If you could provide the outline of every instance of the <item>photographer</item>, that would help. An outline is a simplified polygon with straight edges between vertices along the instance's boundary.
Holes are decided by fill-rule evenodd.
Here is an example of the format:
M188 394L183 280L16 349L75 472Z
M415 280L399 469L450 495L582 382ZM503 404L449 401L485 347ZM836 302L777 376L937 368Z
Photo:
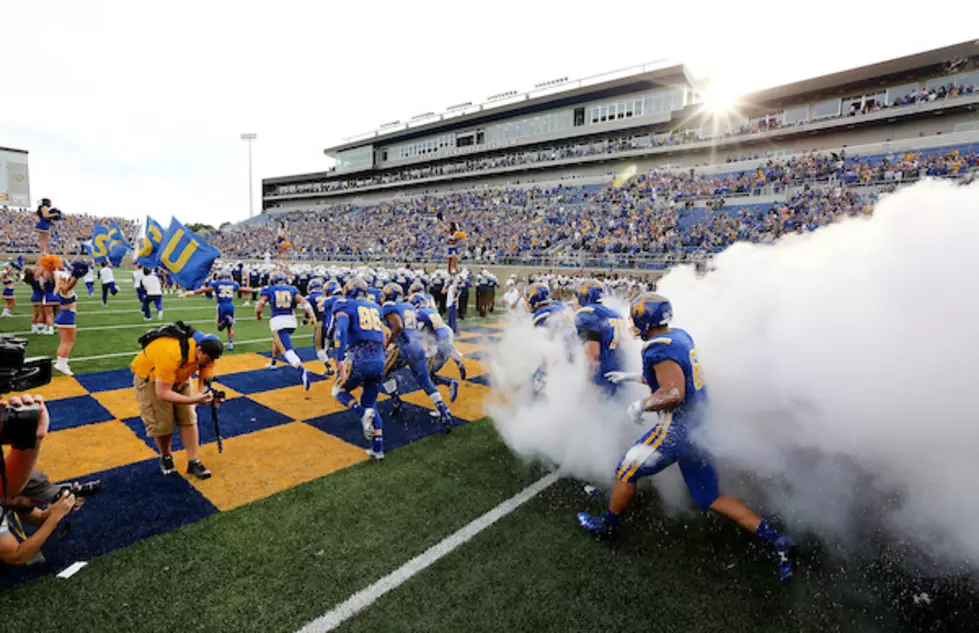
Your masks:
M4 443L11 443L11 450L4 460L3 481L3 503L13 502L15 497L21 493L34 470L43 440L49 429L49 415L41 397L25 395L0 401L0 437ZM38 529L32 536L20 543L11 532L5 510L0 521L0 561L14 565L26 565L51 535L60 521L75 506L75 496L69 493L56 503L52 504Z
M174 427L178 427L188 458L187 472L202 480L212 475L199 458L199 438L195 405L211 403L212 395L205 387L205 381L214 377L214 362L223 352L223 345L217 337L200 333L179 322L149 332L140 339L143 349L133 360L130 367L134 374L135 395L148 437L153 437L160 452L160 472L165 475L177 474L171 451ZM189 380L195 374L199 374L196 394Z
M9 529L7 533L0 535L0 562L11 564L30 564L44 561L38 550L49 536L47 527L56 526L69 513L80 508L87 497L99 493L102 482L96 481L85 484L57 485L51 483L46 474L34 470L22 491L3 504ZM24 523L39 529L29 538L23 527ZM62 536L66 535L69 527L66 521L57 532ZM37 506L46 504L47 508L41 509ZM10 536L11 531L17 538Z

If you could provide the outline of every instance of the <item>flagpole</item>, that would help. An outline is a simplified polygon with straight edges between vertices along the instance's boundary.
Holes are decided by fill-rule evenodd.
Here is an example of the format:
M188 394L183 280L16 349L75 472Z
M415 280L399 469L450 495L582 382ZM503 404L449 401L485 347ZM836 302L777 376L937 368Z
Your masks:
M253 190L252 154L252 142L257 139L257 133L242 133L240 136L241 140L247 141L248 149L248 180L249 202L249 218L254 217Z

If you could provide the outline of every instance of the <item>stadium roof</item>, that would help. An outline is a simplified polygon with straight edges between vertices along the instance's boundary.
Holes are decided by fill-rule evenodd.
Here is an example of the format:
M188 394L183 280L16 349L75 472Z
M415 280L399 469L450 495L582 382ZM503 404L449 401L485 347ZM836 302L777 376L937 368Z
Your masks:
M746 95L743 99L747 103L770 104L783 100L832 90L837 91L851 85L865 84L874 81L885 83L898 77L933 67L942 67L957 59L979 56L979 40L975 40L905 56L775 87L769 88Z
M7 151L28 154L26 153L30 153L26 150L6 147L0 146L0 151Z
M326 148L323 153L330 154L370 144L387 143L406 140L419 136L429 135L464 125L477 125L529 112L566 106L573 102L583 102L598 94L606 93L621 94L656 87L678 85L694 85L693 77L685 66L664 60L604 73L576 80L540 84L532 91L503 93L482 103L469 103L451 107L441 114L429 113L412 118L419 120L383 126L374 131L348 138L342 143Z

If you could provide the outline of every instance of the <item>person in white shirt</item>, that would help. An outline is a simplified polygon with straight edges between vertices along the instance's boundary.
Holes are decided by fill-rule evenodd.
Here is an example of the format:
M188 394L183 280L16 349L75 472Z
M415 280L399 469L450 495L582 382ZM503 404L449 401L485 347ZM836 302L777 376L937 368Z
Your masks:
M145 320L151 320L150 305L153 304L157 311L157 319L161 321L163 317L162 298L162 285L159 277L156 272L145 266L141 271L141 285L144 294L142 300L142 309Z
M89 297L94 296L94 285L96 273L94 263L89 267L89 268L84 277L83 280L88 292Z
M520 293L513 278L506 281L507 290L503 298L504 303L509 310L515 310L520 297Z
M99 276L102 286L102 302L103 306L108 306L108 296L110 292L114 297L118 292L115 284L114 273L111 266L107 260L102 260L99 272Z
M462 282L461 275L457 275L451 279L450 283L444 291L446 295L446 305L448 326L457 336L459 332L457 323L458 313L459 287Z
M140 302L144 301L145 293L142 287L141 282L144 275L143 268L139 265L137 265L132 275L133 284L136 291L137 297Z

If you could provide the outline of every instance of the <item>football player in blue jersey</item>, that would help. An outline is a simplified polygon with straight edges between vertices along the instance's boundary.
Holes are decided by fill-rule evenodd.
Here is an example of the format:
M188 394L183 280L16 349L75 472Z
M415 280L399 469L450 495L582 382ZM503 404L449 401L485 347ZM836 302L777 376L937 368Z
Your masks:
M291 337L297 327L294 311L296 304L302 306L310 319L315 319L313 308L294 286L285 283L285 276L281 273L275 273L271 278L272 283L261 291L259 299L255 307L257 320L261 320L264 306L269 302L272 313L270 324L273 340L273 358L270 366L274 367L276 357L280 351L290 365L299 372L304 389L308 391L310 387L310 378L308 370L302 366L300 358L293 349Z
M618 465L607 511L602 516L593 516L583 512L577 514L579 524L588 531L601 536L610 536L615 532L624 513L632 502L638 480L658 473L676 462L695 504L702 509L708 509L737 523L779 554L779 575L784 580L791 576L793 543L790 537L781 534L739 499L719 493L717 473L709 455L698 446L691 436L701 423L708 397L704 377L691 336L685 330L668 327L673 312L670 302L660 295L648 293L639 296L633 303L630 311L634 329L643 342L641 375L618 371L609 371L608 379L617 383L632 381L642 382L650 386L650 395L630 405L627 414L636 424L641 424L644 413L651 412L658 415L657 423L638 440Z
M401 401L398 392L396 379L391 374L407 366L418 384L436 407L444 431L450 432L452 424L452 416L430 376L425 351L422 345L418 327L417 311L414 305L403 301L404 297L402 286L395 282L387 284L382 291L381 315L390 330L385 342L392 344L387 355L385 365L385 378L392 377L385 386L393 401L393 410L396 414L401 409ZM458 391L458 383L450 387L450 400L455 401Z
M566 335L570 355L571 336L575 330L575 316L571 308L559 301L553 300L548 286L542 283L533 283L526 288L524 298L532 313L532 323L535 328L547 328L556 333L560 332ZM544 362L536 371L532 376L534 391L538 393L543 389L546 367Z
M459 381L442 376L437 373L450 359L456 364L461 380L466 380L466 369L462 355L453 344L453 334L450 328L445 324L434 305L425 294L415 293L408 298L408 302L415 307L418 326L431 352L428 356L428 368L429 374L434 384L447 386L450 391L450 401L455 402L458 393Z
M579 306L575 316L575 325L578 335L584 342L585 355L588 361L593 383L607 396L614 396L618 390L618 385L605 377L607 373L621 370L623 366L619 346L624 340L627 333L626 321L614 310L600 303L605 293L604 285L594 280L587 280L577 287L575 293Z
M314 278L309 282L307 300L312 305L316 320L314 327L314 341L317 357L324 365L326 369L326 375L333 375L334 371L329 359L328 353L332 342L330 328L332 320L332 308L341 291L339 284L333 280L324 284L320 278Z
M379 306L370 301L367 283L362 279L357 278L349 280L344 289L344 296L337 299L333 308L333 325L337 342L337 376L333 389L333 396L344 406L360 416L364 437L371 444L366 453L378 461L384 459L382 419L376 409L376 402L384 372L385 358L384 352L385 332ZM350 393L359 386L363 387L360 404Z
M233 328L235 321L235 311L234 298L237 293L243 292L252 293L257 291L249 287L242 286L233 280L230 272L222 272L217 275L217 279L211 281L197 290L185 292L183 296L187 297L206 293L211 294L216 298L216 321L218 332L226 328L228 332L228 341L227 350L233 350L235 334Z

